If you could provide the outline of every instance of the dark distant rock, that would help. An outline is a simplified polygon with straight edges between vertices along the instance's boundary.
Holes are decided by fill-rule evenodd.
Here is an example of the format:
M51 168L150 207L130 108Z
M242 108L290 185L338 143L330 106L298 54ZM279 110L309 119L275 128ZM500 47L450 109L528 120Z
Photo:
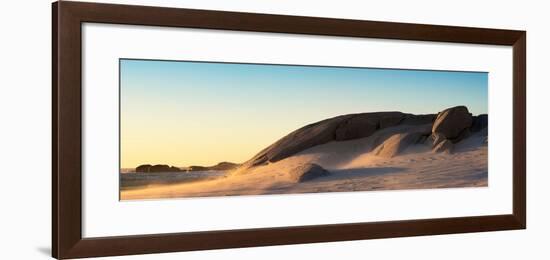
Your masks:
M213 166L198 166L196 165L185 168L189 171L225 171L234 169L240 166L240 164L233 163L229 162L221 162Z
M488 127L488 115L486 114L483 114L473 117L473 123L472 121L471 131L473 132L478 132L482 130L483 129Z
M149 172L152 165L148 164L144 164L146 165L141 165L137 167L136 166L135 172Z
M447 139L455 139L459 137L462 132L466 129L471 127L472 123L472 117L468 110L465 106L459 106L447 109L439 113L436 118L432 128L432 133L436 133L441 134Z
M144 164L146 165L141 165L136 168L135 171L136 172L144 173L153 172L174 172L179 171L181 170L177 167L166 165L156 165Z
M296 167L289 172L289 176L291 177L292 181L297 182L297 183L304 182L321 177L327 176L331 174L330 173L322 167L316 164L309 163L307 164Z
M168 165L162 165L158 164L160 165L154 165L150 167L150 172L167 172L171 171L171 167Z
M188 169L190 171L208 171L209 169L208 167L200 166L189 166Z
M234 169L240 165L241 164L237 164L229 162L221 162L214 166L208 167L210 170L223 171L230 170Z

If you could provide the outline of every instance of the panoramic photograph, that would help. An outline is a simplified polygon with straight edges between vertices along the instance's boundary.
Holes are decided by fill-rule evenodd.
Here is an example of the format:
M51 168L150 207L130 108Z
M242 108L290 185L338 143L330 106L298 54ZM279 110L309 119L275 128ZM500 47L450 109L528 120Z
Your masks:
M488 187L488 72L420 70L407 69L213 62L120 59L120 170L119 174L120 200L132 200L253 195L380 191L422 189L480 187Z

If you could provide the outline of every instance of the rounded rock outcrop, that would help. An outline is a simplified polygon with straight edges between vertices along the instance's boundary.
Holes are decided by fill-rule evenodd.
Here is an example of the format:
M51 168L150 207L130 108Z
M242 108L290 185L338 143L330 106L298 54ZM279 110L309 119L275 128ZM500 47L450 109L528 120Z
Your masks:
M432 133L442 134L446 139L451 139L459 138L463 132L472 126L472 116L468 110L465 106L457 106L444 110L438 114L433 125L432 129Z
M317 164L312 163L308 163L308 164L301 165L289 171L289 175L292 181L298 183L304 182L318 178L330 175L330 173L322 167Z
M152 165L148 164L143 164L145 165L141 165L137 167L136 166L135 172L145 173L150 171L150 169Z

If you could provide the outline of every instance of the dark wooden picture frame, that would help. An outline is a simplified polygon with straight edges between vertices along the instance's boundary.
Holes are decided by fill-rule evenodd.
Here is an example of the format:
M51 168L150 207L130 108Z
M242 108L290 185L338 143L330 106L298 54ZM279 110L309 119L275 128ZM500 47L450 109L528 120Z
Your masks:
M62 1L53 3L52 12L52 84L53 92L52 99L52 255L58 259L152 253L259 246L413 236L520 229L526 229L526 32L522 31L382 22L275 15L137 6ZM81 118L82 105L81 94L81 24L85 22L248 31L355 37L513 46L513 213L506 215L481 216L322 225L163 234L89 238L82 238L82 172L81 157L82 153Z

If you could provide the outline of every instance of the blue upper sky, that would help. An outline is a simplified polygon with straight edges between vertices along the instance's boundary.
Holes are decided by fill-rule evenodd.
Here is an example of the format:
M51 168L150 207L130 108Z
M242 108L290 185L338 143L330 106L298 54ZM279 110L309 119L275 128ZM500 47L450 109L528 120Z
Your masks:
M408 70L335 67L272 65L194 62L151 61L146 60L120 60L124 83L122 87L125 95L162 96L167 99L175 99L187 102L202 102L206 100L249 107L253 109L275 107L279 110L288 105L292 106L298 104L312 106L330 104L330 107L316 107L321 110L336 111L353 108L354 112L383 111L399 111L413 113L435 113L445 108L457 105L466 105L473 114L487 113L488 93L488 73Z
M290 132L304 125L335 116L354 113L381 111L398 111L417 114L436 113L451 106L464 105L475 115L488 112L488 74L483 72L462 72L385 69L249 64L169 61L135 60L121 59L121 112L122 142L132 143L134 149L138 149L143 140L175 135L197 138L203 135L218 136L220 140L228 137L241 141L240 146L245 149L242 142L250 142L250 149L255 152ZM152 127L170 125L172 130ZM206 145L202 140L201 147ZM217 140L216 145L222 145Z

